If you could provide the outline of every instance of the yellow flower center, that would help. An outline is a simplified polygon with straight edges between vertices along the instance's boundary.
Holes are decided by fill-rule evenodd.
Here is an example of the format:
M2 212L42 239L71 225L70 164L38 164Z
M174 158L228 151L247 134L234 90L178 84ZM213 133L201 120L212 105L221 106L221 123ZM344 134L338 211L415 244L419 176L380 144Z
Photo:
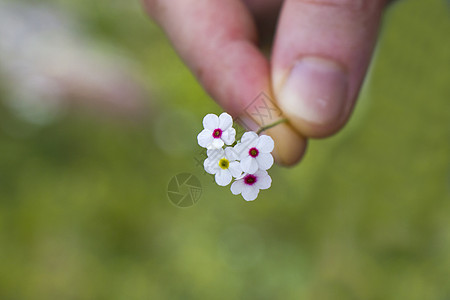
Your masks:
M228 169L229 165L229 161L225 158L222 158L219 162L219 164L220 168L226 170L224 169Z

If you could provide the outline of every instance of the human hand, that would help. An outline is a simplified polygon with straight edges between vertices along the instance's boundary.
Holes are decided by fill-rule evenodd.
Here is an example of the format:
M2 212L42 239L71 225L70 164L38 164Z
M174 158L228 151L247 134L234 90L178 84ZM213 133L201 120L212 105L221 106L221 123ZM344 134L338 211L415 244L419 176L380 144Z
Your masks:
M369 64L377 36L381 13L389 0L170 0L143 0L149 14L163 29L179 54L209 94L228 112L236 117L242 116L244 108L261 92L269 94L277 103L283 114L289 121L266 131L275 141L274 155L278 163L292 165L298 162L304 153L307 138L327 137L341 129L347 121L352 111ZM278 17L270 62L258 47L258 38L271 30L271 25L275 26Z

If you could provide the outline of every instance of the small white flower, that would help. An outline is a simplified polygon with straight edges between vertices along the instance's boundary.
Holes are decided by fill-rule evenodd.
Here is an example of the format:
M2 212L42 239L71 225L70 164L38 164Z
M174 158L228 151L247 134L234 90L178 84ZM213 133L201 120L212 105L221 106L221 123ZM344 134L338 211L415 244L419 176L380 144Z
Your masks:
M207 151L208 158L204 161L204 165L205 171L211 174L215 175L215 180L217 184L221 186L225 186L229 184L233 177L237 178L241 176L242 172L239 162L235 160L239 157L237 155L231 147L227 147L225 150L221 149L211 149Z
M209 149L217 149L221 148L225 144L230 145L235 142L236 130L232 126L233 122L232 117L228 114L224 112L219 117L214 114L209 114L204 117L203 122L204 130L199 133L197 137L198 140L198 144L202 147Z
M238 143L234 148L236 152L239 156L241 161L241 167L244 172L251 174L255 173L258 169L263 170L267 170L273 165L274 161L273 157L270 152L273 151L274 146L274 142L272 138L266 135L259 136L254 132L247 132L243 134L241 139L241 143Z
M256 199L260 191L258 190L267 189L271 186L272 178L268 175L267 171L259 170L253 174L245 174L239 179L234 182L231 186L231 192L235 195L242 194L244 200L248 201L252 201Z

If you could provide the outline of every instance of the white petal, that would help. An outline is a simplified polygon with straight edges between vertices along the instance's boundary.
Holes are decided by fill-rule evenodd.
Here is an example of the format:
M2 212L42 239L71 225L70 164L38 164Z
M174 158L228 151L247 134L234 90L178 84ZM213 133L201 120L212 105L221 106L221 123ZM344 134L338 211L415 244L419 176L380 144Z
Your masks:
M212 149L219 149L224 145L224 141L223 143L222 139L217 138L213 138L213 139L212 143L211 143L209 148Z
M220 168L216 159L208 158L204 161L204 168L207 173L212 174L216 174Z
M222 136L221 137L224 142L228 145L230 145L234 143L235 142L236 130L232 127L228 129L227 130L222 132Z
M259 193L259 189L257 187L253 186L245 186L243 190L242 191L242 195L245 201L252 201L256 199Z
M198 144L202 147L206 148L209 147L212 142L214 138L212 135L212 131L208 130L209 129L204 129L199 133L197 137L198 141Z
M219 117L219 127L222 131L226 131L228 129L232 126L233 122L232 118L228 113L224 112Z
M256 172L257 180L255 183L255 186L260 189L266 189L270 188L272 181L271 177L270 177L266 171L259 170L261 171Z
M204 128L213 131L218 128L219 128L219 118L214 114L208 114L204 117L203 122L203 124Z
M208 158L216 159L217 161L224 157L225 155L225 153L223 149L219 148L220 149L209 149L207 150L207 154Z
M256 145L257 139L258 141L258 136L255 132L249 131L244 133L241 139L241 143L245 144L249 146L251 145L252 146Z
M225 186L229 184L231 182L232 178L232 177L229 171L220 169L215 175L215 180L217 184L221 186Z
M227 149L226 147L224 151L225 153L225 157L230 161L234 161L238 159L239 158L235 150L231 147L227 147Z
M274 143L273 139L269 136L265 135L261 135L263 136L260 136L256 146L259 151L261 152L268 153L272 152L274 147Z
M236 149L239 156L241 160L248 156L248 152L250 148L255 147L258 140L258 136L253 132L245 132L241 139L241 143L239 145Z
M258 162L259 169L263 170L267 170L268 169L273 165L274 161L273 156L269 153L259 153L259 154L256 158L257 164Z
M246 147L245 145L241 147L241 151L239 152L238 153L239 159L242 160L246 158L247 157L249 157L249 150L254 147Z
M241 176L242 172L242 170L240 166L240 163L236 161L234 161L230 163L228 169L233 177L237 178Z
M231 192L235 195L236 195L240 194L245 186L245 182L244 184L243 180L236 180L231 186Z
M256 160L252 157L250 156L248 156L241 160L241 167L243 171L250 174L254 174L258 169L258 164Z
M235 145L234 150L237 155L239 159L242 159L248 155L248 150L245 144L239 143Z
M238 177L235 179L238 180L242 179L247 175L249 174L247 173L243 173Z

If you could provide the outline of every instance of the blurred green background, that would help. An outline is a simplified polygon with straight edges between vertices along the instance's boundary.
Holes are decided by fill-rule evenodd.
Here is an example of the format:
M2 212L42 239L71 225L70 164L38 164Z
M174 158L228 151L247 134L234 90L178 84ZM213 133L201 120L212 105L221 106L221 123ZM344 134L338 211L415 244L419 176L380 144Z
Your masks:
M205 94L178 58L159 29L149 21L136 1L48 1L38 2L69 13L86 35L107 53L114 53L131 62L131 71L147 92L144 117L118 117L87 109L68 109L44 124L25 119L7 104L12 91L4 79L0 84L0 299L300 299L450 299L450 6L448 1L398 1L387 13L372 66L354 115L343 131L329 139L312 142L302 163L291 169L275 167L271 170L273 185L253 202L247 202L214 183L194 161L199 149L195 137L202 128L201 119L207 112L221 113L221 109ZM177 208L167 200L167 184L173 176L183 172L194 173L200 180L204 189L199 203L189 208ZM13 0L26 6L37 3Z

